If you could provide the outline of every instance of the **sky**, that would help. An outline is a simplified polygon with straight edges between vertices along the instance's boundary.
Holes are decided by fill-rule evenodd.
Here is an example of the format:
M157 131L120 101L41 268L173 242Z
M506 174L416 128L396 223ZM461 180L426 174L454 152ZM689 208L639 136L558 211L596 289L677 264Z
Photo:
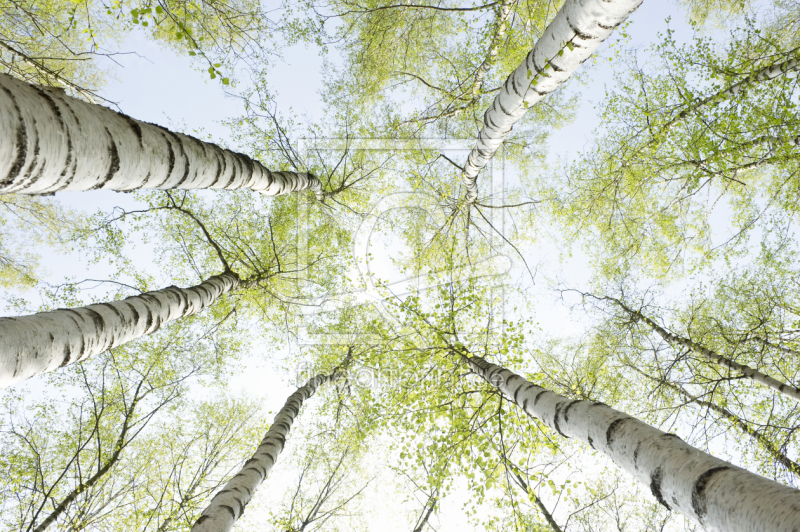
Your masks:
M226 95L221 84L193 68L188 57L177 55L134 32L119 48L126 50L136 50L136 54L119 56L106 85L101 92L102 96L117 103L123 112L137 119L162 125L170 129L198 133L224 144L231 144L229 132L222 121L243 115L242 101ZM582 100L574 123L554 133L550 139L549 160L553 165L571 158L591 141L593 130L600 125L594 107L602 98L605 88L613 83L610 64L603 59L625 38L624 45L643 49L651 43L657 34L666 30L666 18L672 17L671 27L679 40L690 38L692 32L672 2L648 0L631 16L626 38L618 33L602 46L599 60L580 85L574 84L568 90L580 92ZM322 68L323 60L317 49L296 45L283 50L284 58L270 69L269 83L280 109L314 121L322 118L325 111L319 93L323 88ZM278 369L287 353L266 353L256 346L245 362L242 374L232 386L264 401L265 411L277 411L294 388L294 380ZM89 213L115 205L131 208L136 204L129 195L105 191L61 192L57 197L63 204ZM87 265L85 258L75 254L64 257L43 250L44 257L55 259L59 267L50 269L48 282L59 283L64 277L83 278L103 278L107 271L102 264ZM586 278L579 255L572 264L556 265L557 249L545 246L525 253L533 263L560 268L563 275L578 280ZM554 302L538 317L545 328L565 330L580 326L573 323L567 306L557 304L555 296L544 294L546 287L542 286L539 296ZM440 530L464 530L465 520L458 501L448 501L439 515ZM275 494L286 479L277 474L271 488L264 489L255 507L267 507L269 494ZM381 529L407 530L406 523L386 519L385 514L377 513L375 519L386 525ZM377 265L379 278L393 278L390 260ZM141 244L136 252L140 260L153 259L152 250ZM248 522L256 523L259 512L252 512ZM237 88L243 88L246 78Z

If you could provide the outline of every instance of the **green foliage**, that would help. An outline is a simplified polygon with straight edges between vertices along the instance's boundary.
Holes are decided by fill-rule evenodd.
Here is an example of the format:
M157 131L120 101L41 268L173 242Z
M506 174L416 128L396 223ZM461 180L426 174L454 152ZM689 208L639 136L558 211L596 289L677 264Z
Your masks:
M40 256L32 249L34 245L42 245L58 251L65 251L73 232L79 231L83 221L73 212L48 199L15 195L1 195L0 200L0 287L6 288L35 286L40 274ZM46 263L45 269L50 265Z
M660 59L656 67L643 68L632 52L618 78L619 88L608 94L602 109L603 124L596 146L570 168L568 180L557 188L547 183L545 193L560 195L552 210L569 229L570 238L594 243L586 248L596 258L602 278L613 279L634 268L654 277L674 276L707 265L720 254L734 255L745 249L752 230L797 219L796 183L798 148L794 140L800 133L797 111L798 84L795 70L764 80L756 75L767 67L798 59L796 44L757 26L750 20L722 47L707 38L697 38L689 45L679 45L669 31L651 53ZM714 238L714 207L731 210L729 227L715 228L725 236Z

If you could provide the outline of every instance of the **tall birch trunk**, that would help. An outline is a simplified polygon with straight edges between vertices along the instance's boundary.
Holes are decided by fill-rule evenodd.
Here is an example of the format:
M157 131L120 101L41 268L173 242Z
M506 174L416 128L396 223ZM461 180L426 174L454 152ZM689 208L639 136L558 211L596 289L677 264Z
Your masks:
M467 190L467 203L473 203L477 198L477 174L489 162L512 129L530 107L564 83L613 31L641 4L642 0L567 0L524 61L507 79L492 105L485 113L483 127L467 160L462 177Z
M105 107L85 102L68 96L60 89L31 85L0 73L0 193L49 194L63 190L108 189L122 191L141 189L249 189L268 195L276 195L307 189L313 191L319 200L323 198L319 180L310 173L272 172L253 159L184 134L174 133L160 126L139 121Z
M240 283L238 276L231 271L210 278L196 286L185 288L171 287L130 297L123 300L70 309L61 309L19 317L0 318L0 388L13 384L72 363L78 362L134 339L154 332L163 324L198 312L213 304L219 297L237 288Z
M608 457L617 465L648 487L659 503L697 521L707 529L728 532L771 532L800 530L800 491L780 484L713 457L689 445L675 435L666 433L601 403L570 399L531 383L520 376L478 357L466 357L467 363L476 373L524 410L529 416L538 419L563 436L580 440Z
M278 456L283 449L294 419L298 414L304 401L313 395L318 387L328 381L337 379L340 375L339 370L350 361L349 353L344 363L328 375L318 375L309 380L306 384L290 395L285 404L281 409L252 457L246 461L242 468L214 497L193 526L191 532L229 532L237 520L241 517L259 485L265 480L277 460Z
M800 389L782 382L751 367L738 363L686 338L675 335L667 331L641 312L631 309L619 300L615 298L607 297L607 299L614 301L633 318L643 321L654 331L666 341L672 345L678 345L686 348L722 366L739 373L745 377L768 387L792 400L800 402Z

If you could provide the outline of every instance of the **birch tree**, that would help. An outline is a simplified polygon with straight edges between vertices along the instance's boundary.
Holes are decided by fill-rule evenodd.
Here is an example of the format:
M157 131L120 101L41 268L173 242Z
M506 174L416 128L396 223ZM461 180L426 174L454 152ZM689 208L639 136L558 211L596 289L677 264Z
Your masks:
M127 191L145 188L166 190L207 188L224 189L249 189L269 196L309 189L321 198L322 191L318 179L311 174L290 172L273 172L248 157L179 133L174 133L158 126L141 122L101 106L86 103L70 97L58 90L30 85L2 74L0 82L0 113L3 117L0 127L0 177L0 193L50 194L60 190L75 190L106 189Z
M716 363L728 369L739 373L745 377L761 384L796 401L800 401L800 390L793 386L780 381L753 368L725 357L712 350L689 339L669 332L639 310L632 309L619 299L607 296L596 299L611 301L620 307L635 321L642 321L668 343L688 349L704 357L711 362ZM592 294L582 294L586 296Z
M523 62L508 78L484 116L484 125L464 167L462 178L467 189L466 201L473 204L477 198L477 175L489 161L527 109L555 90L567 80L585 60L589 58L603 41L641 4L641 0L619 0L614 2L567 0L559 12Z
M211 278L197 286L184 289L172 287L127 298L123 300L70 309L62 309L13 318L0 318L0 386L9 386L39 374L81 361L144 335L150 334L171 321L198 313L212 304L220 297L239 286L240 282L236 273L227 272Z
M243 513L259 485L265 480L283 449L294 419L299 413L304 401L313 395L319 386L341 378L352 359L352 347L346 358L330 374L320 374L312 378L289 397L281 409L253 455L236 475L229 480L222 490L217 493L192 527L192 532L228 532Z
M602 404L570 399L535 385L514 373L478 357L467 356L466 362L482 378L495 387L531 416L541 420L561 435L578 439L610 457L620 467L649 487L660 504L689 516L711 530L749 531L756 530L791 530L800 524L800 492L754 474L711 456L688 445L679 438L649 426L636 419Z
M260 412L253 401L231 397L224 389L213 391L218 397L210 400L189 403L180 410L158 420L147 434L133 445L116 476L131 479L130 488L121 493L116 500L100 497L98 502L80 522L90 524L92 530L105 531L136 530L158 532L171 532L190 528L211 495L223 486L227 479L240 465L241 457L250 450L253 437L258 437ZM76 531L78 518L69 522ZM125 508L125 511L107 511L116 508Z

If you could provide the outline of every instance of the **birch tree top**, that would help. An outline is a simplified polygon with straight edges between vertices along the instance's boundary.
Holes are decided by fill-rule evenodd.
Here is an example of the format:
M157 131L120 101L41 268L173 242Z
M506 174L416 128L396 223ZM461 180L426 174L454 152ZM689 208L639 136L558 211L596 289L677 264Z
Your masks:
M0 206L1 371L12 376L0 396L0 531L359 530L652 530L779 529L800 520L800 363L798 228L798 5L794 1L748 2L614 2L306 0L275 9L253 2L11 3L0 8L21 23L0 22ZM228 139L187 131L103 102L101 57L134 27L142 41L167 48L240 102L242 113L227 120ZM465 204L464 169L478 173L478 194ZM523 77L535 100L512 89ZM528 105L506 114L513 94ZM317 52L328 62L319 73L312 66ZM320 87L318 98L308 99L307 84Z

